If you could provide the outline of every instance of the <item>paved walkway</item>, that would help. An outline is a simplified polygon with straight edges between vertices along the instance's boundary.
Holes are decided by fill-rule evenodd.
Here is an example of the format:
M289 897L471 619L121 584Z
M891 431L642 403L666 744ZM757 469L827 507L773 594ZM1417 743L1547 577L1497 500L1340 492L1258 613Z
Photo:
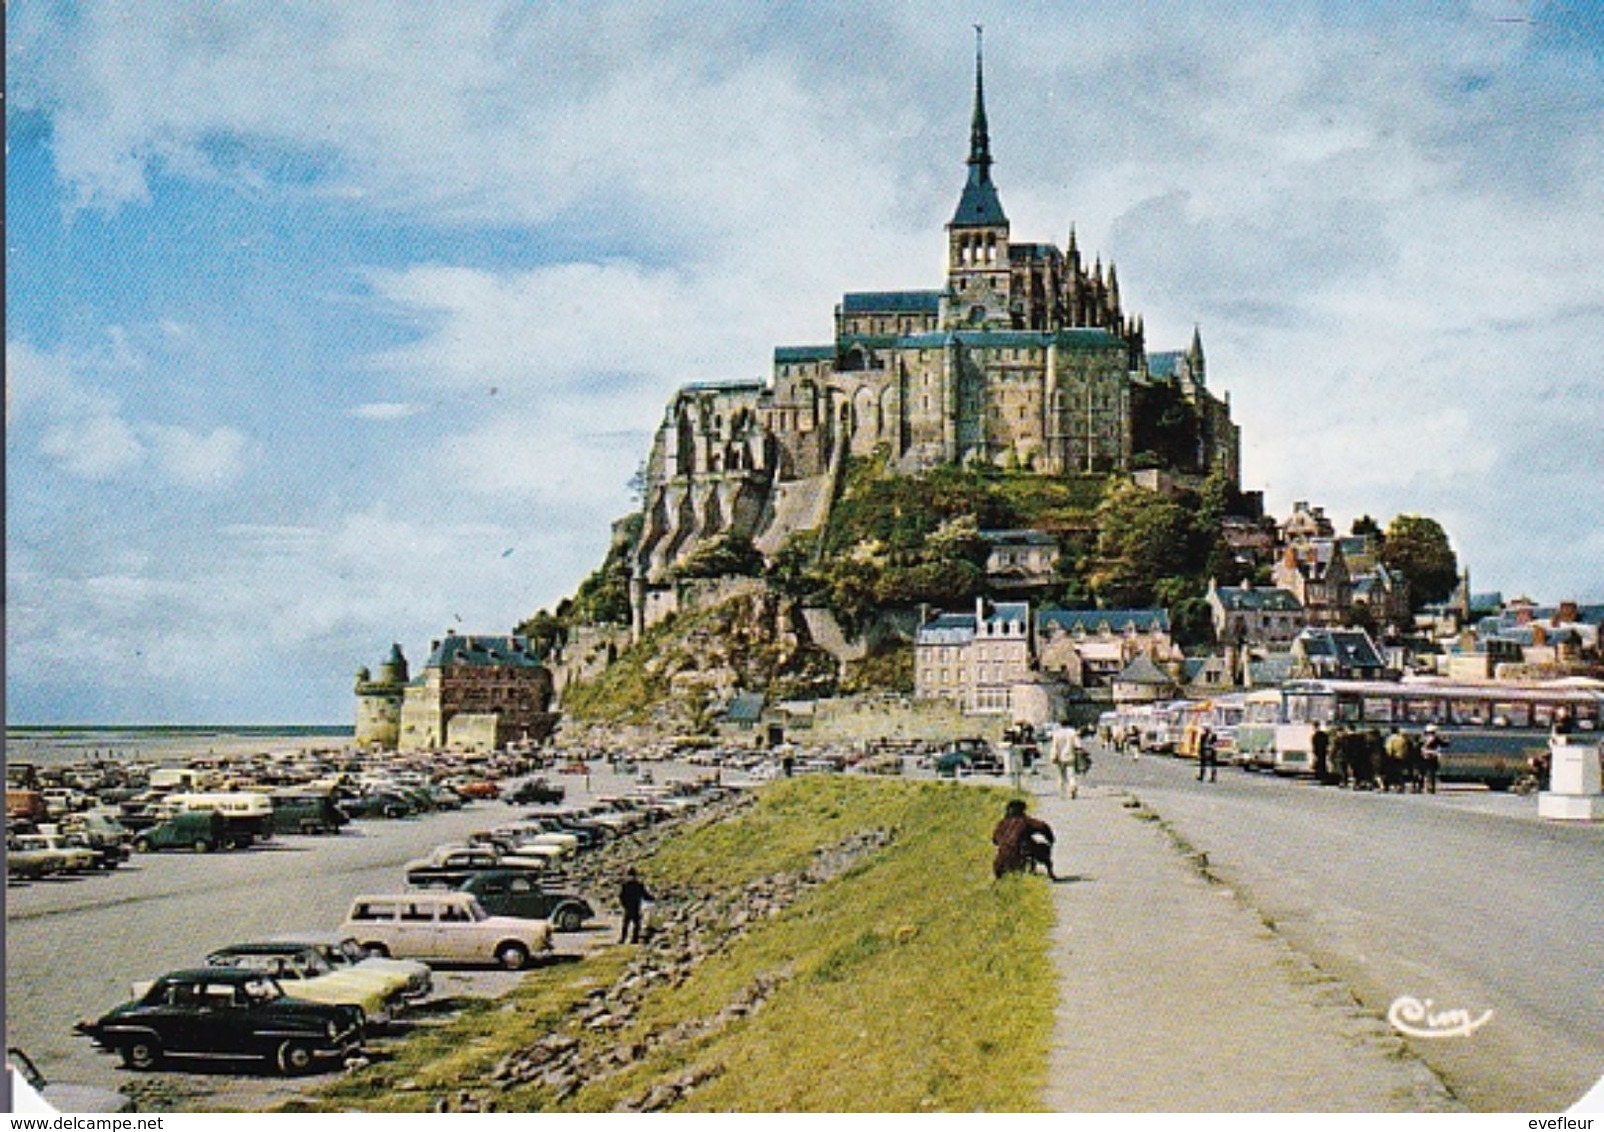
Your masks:
M1047 820L1057 833L1054 948L1060 972L1061 997L1044 1105L1055 1112L1405 1112L1462 1110L1430 1071L1410 1054L1382 1020L1361 1010L1343 985L1323 974L1270 930L1233 890L1208 878L1196 858L1129 794L1114 787L1086 786L1076 800L1058 799L1045 779L1031 779L1031 812Z

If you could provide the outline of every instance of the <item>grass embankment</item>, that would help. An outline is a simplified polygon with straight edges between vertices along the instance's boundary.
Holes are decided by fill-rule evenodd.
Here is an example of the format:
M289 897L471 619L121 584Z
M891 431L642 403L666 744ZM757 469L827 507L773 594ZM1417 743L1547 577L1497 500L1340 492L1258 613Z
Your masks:
M678 1105L682 1109L759 1112L1036 1110L1040 1105L1056 996L1048 939L1052 911L1048 889L1035 877L991 878L989 834L1001 810L1002 792L926 782L811 776L766 786L757 805L735 818L687 833L641 864L653 890L682 897L731 890L763 877L803 870L816 853L859 831L894 829L894 840L832 881L811 889L781 914L753 926L730 947L705 959L682 985L652 991L626 1029L602 1036L571 1023L585 992L613 983L636 953L633 948L608 947L578 962L534 971L504 1000L478 1006L448 1026L401 1042L397 1054L327 1088L319 1108L419 1111L465 1087L482 1086L500 1059L563 1026L584 1041L645 1047L647 1035L713 1017L758 981L778 980L760 1009L679 1044L661 1044L618 1073L593 1079L559 1104L547 1087L529 1083L492 1094L501 1111L608 1111L666 1082L706 1076Z

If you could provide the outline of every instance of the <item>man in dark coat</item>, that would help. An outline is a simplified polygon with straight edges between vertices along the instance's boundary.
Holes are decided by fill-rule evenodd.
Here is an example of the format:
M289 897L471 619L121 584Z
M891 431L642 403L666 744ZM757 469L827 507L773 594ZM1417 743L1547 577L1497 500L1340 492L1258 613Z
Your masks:
M621 887L619 897L623 912L623 920L619 942L639 942L642 928L642 908L644 901L654 899L641 880L636 870L630 868Z
M1329 757L1331 741L1329 732L1325 731L1320 723L1316 721L1311 738L1311 747L1314 773L1318 782L1325 785L1331 784L1333 780L1329 765Z
M1054 842L1053 832L1047 823L1026 814L1026 802L1016 799L1007 803L1004 816L995 829L991 839L997 848L994 860L994 876L999 878L1006 873L1025 871L1030 868L1033 861L1045 864L1049 877L1056 880L1051 861L1051 847Z

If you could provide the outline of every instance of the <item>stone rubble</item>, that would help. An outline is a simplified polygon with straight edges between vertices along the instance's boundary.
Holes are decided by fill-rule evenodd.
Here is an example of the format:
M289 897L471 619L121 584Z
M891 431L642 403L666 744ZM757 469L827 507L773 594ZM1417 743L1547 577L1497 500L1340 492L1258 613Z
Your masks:
M641 1002L656 989L682 985L704 960L725 950L748 929L783 912L810 889L833 880L894 839L894 829L875 829L856 833L818 852L802 872L763 876L731 892L659 892L640 951L611 986L593 988L565 1026L502 1058L484 1084L499 1091L530 1084L548 1088L558 1103L568 1099L586 1085L621 1072L658 1050L702 1039L761 1010L777 988L793 974L789 968L761 973L713 1015L681 1022L626 1042L607 1038L634 1024ZM623 1112L659 1111L671 1107L723 1071L721 1065L697 1066L670 1082L660 1082L616 1108ZM594 888L608 872L618 879L629 862L648 856L658 839L655 829L615 847L626 851L599 862ZM489 1096L462 1093L463 1100L487 1108L493 1107ZM704 821L727 817L730 809L722 807Z

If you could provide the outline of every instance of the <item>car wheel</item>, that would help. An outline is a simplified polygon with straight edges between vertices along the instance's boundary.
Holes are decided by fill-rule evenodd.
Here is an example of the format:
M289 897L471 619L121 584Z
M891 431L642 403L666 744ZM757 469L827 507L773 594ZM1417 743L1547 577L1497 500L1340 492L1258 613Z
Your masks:
M504 970L521 970L527 965L529 957L528 949L521 944L513 942L507 942L499 946L495 953L496 960Z
M314 1054L310 1045L303 1040L287 1040L279 1046L277 1057L278 1068L286 1075L296 1075L308 1072L314 1064Z
M568 932L576 931L580 929L583 923L583 917L579 909L571 905L565 905L557 910L553 918L554 925L557 930Z
M383 811L383 816L390 819L398 819L404 816L405 811L400 806L386 806Z
M152 851L152 845L150 839L143 837L135 839L133 846L134 850L141 853L148 853Z
M162 1050L159 1040L153 1036L141 1036L132 1040L121 1048L121 1057L124 1065L131 1069L148 1070L157 1067L162 1059Z
M370 957L388 958L390 954L389 950L383 943L372 942L363 945L365 951Z
M193 850L197 853L206 853L210 851L212 847L210 842L204 839L196 839L193 844Z

